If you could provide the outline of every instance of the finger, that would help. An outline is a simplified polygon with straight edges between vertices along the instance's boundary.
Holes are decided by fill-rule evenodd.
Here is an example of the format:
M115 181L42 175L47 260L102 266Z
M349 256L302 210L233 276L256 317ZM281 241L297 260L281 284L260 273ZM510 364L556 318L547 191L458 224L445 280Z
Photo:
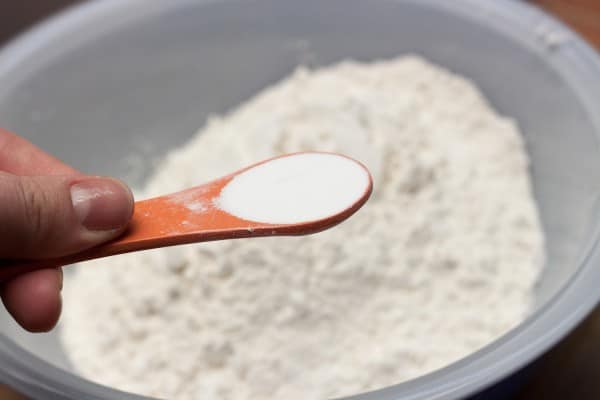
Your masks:
M25 329L34 332L42 332L51 330L56 324L60 315L62 305L60 292L62 284L61 269L45 269L28 273L17 277L3 284L0 290L0 294L5 307L17 322Z
M19 176L0 172L0 259L36 259L56 257L81 251L116 237L126 228L133 211L133 197L130 190L122 182L109 178L74 176Z
M79 174L79 172L61 161L55 157L46 153L25 139L0 128L0 171L3 171L18 175L64 175Z

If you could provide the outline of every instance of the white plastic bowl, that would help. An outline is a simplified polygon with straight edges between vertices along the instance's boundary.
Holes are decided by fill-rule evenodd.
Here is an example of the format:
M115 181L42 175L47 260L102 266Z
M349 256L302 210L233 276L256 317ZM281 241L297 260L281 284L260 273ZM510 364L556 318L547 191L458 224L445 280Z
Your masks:
M600 297L600 257L596 202L600 180L600 155L597 141L600 128L600 60L591 48L557 21L519 1L441 0L329 0L325 1L261 0L215 1L171 0L103 0L77 7L39 26L0 53L0 124L21 134L84 171L122 176L137 184L145 177L127 175L131 162L148 162L189 138L209 114L224 112L269 84L285 76L298 64L326 65L347 58L370 60L414 52L475 80L500 113L516 118L525 134L532 161L532 177L548 241L548 263L537 292L538 306L529 318L505 336L459 362L415 380L357 397L363 399L459 399L479 392L528 365L572 329L594 306ZM4 314L0 334L0 380L38 399L141 399L90 382L72 374L54 334L26 335Z

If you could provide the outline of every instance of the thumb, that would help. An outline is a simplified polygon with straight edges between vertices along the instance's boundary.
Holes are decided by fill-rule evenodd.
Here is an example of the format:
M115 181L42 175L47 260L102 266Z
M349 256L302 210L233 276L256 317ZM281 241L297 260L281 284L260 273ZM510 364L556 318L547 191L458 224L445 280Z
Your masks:
M133 211L133 197L128 187L119 181L110 178L77 176L19 176L0 172L0 258L33 259L57 257L81 251L116 237L125 229Z

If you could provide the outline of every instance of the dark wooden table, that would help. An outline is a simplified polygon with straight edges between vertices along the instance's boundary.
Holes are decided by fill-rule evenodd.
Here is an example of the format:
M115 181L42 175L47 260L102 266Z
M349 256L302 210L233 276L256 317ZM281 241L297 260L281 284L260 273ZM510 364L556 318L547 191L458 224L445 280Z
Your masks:
M543 357L539 368L525 385L522 390L513 400L564 400L568 399L587 400L600 399L600 306L573 332L557 346ZM62 8L86 0L0 0L0 44L32 24ZM560 17L600 49L600 0L530 0ZM0 386L0 400L23 400L23 397L13 392L7 387ZM485 1L501 1L499 0L481 0Z

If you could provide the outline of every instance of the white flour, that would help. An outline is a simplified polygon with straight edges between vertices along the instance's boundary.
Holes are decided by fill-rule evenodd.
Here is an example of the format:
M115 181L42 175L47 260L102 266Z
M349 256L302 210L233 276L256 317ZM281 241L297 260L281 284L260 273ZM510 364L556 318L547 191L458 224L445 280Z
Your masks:
M276 159L254 167L234 177L222 190L215 203L222 210L245 220L274 224L292 224L319 220L339 214L355 205L365 194L369 186L369 176L364 167L349 158L327 153L302 153Z
M496 115L475 87L468 81L413 56L369 64L349 62L316 71L299 70L289 78L263 92L224 118L214 118L184 147L170 154L147 185L143 195L157 195L193 186L273 155L306 150L339 151L364 162L374 174L375 193L365 207L341 226L314 236L230 241L164 249L95 261L96 266L81 268L66 284L62 337L72 361L85 376L102 383L134 392L177 399L319 399L351 394L404 381L449 364L489 343L522 321L532 303L532 291L543 261L543 240L527 172L528 162L519 131L511 120Z

